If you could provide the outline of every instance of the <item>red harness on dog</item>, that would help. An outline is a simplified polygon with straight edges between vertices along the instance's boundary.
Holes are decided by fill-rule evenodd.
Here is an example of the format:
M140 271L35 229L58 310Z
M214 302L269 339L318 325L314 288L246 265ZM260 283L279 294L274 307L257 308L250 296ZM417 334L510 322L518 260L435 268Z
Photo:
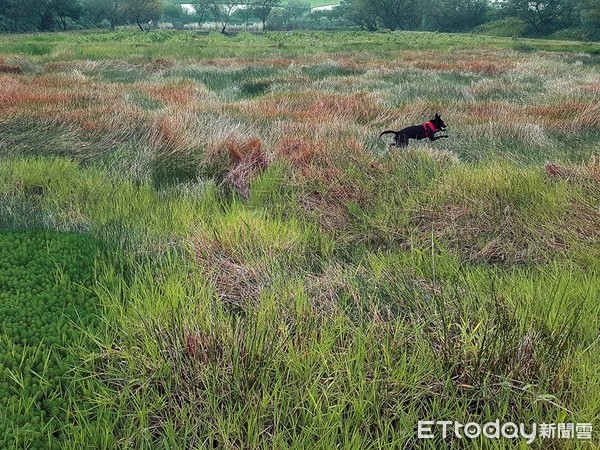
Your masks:
M429 138L431 134L432 137L435 133L435 127L431 121L429 121L422 124L424 128L425 134L425 138Z

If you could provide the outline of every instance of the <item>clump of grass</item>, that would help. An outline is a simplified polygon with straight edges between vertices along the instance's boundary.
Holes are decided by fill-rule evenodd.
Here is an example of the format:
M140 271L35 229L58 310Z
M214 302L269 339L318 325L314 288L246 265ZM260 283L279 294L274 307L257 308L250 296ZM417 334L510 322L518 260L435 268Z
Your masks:
M5 64L3 62L1 63L0 64L0 73L4 73L21 74L23 71L20 66L13 66Z
M260 174L267 168L269 163L263 149L260 139L255 138L241 144L232 140L227 143L231 164L231 168L225 178L226 183L234 190L240 194L243 198L248 199L250 196L250 184L253 178Z
M161 188L170 185L194 181L198 179L199 171L199 166L194 157L184 153L172 153L168 154L159 154L155 155L151 162L150 171L154 186Z
M563 184L548 185L539 171L509 168L505 165L480 168L470 168L467 172L459 171L448 174L429 194L429 201L413 213L412 221L426 234L430 233L434 240L443 245L447 245L469 260L493 263L526 263L547 261L558 255L564 255L575 248L583 248L594 242L577 235L572 226L565 225L576 216L571 212L578 207L589 209L586 199L577 193L574 200L578 206L571 201L568 188ZM592 210L588 209L589 214L594 214Z
M267 92L271 86L271 82L268 80L263 80L258 79L254 80L247 81L243 83L241 89L241 93L245 96L252 97L256 96L261 95Z
M576 165L566 165L559 163L547 162L544 168L547 175L554 180L565 180L570 182L596 185L600 185L600 162L593 158L587 162Z
M269 266L268 276L254 286L251 297L233 295L239 301L234 309L222 295L235 286L247 286L230 282L220 285L205 270L219 272L222 267L207 265L234 255L225 246L214 242L200 245L199 274L190 263L173 255L150 270L138 267L128 283L115 273L122 295L111 289L101 294L116 316L106 319L112 325L109 340L145 342L134 351L128 344L112 347L95 359L95 376L107 377L115 393L110 399L113 409L134 404L136 413L123 416L133 444L162 446L177 440L225 444L330 446L352 436L356 446L368 448L373 441L383 440L405 445L416 441L415 422L434 413L461 419L528 421L533 415L539 420L551 420L564 406L577 414L594 404L592 400L573 405L565 379L573 357L595 341L590 326L597 322L593 292L588 292L590 279L581 270L559 276L560 267L532 274L526 268L495 276L480 268L460 266L456 259L443 256L430 257L422 253L368 254L360 263L336 263L315 276L299 267L290 278L287 267ZM583 282L580 288L568 288L572 276ZM231 272L254 279L236 265ZM154 423L153 433L147 428L134 426L138 423ZM244 257L250 248L235 250L236 258ZM543 287L552 279L558 283L549 291ZM317 437L311 430L322 425L324 432ZM124 305L118 296L124 295L131 301ZM290 412L306 408L308 412L294 415ZM139 386L140 374L149 382ZM574 312L573 303L582 308Z

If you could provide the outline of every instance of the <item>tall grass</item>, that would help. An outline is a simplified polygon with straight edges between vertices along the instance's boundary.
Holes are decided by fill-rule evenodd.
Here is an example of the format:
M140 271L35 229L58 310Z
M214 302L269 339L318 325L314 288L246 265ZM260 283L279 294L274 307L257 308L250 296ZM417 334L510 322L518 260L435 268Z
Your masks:
M0 227L75 231L93 235L102 250L95 266L94 293L102 306L101 325L88 333L95 347L76 350L80 362L68 374L83 400L64 407L77 427L68 428L64 448L465 448L524 448L521 441L418 440L416 426L419 420L546 422L598 422L600 380L598 363L600 223L598 149L597 62L589 54L527 53L503 49L511 41L489 38L473 51L456 50L477 38L405 33L339 35L334 43L320 44L321 34L264 35L251 38L253 45L230 38L182 33L50 35L48 55L14 57L33 37L2 37L7 64L21 66L24 73L0 73ZM442 113L452 138L434 143L412 142L408 149L388 151L378 132L425 121L434 111ZM558 439L533 445L578 449L576 441ZM145 55L115 59L139 43ZM259 66L247 57L266 53ZM314 48L300 49L309 39Z

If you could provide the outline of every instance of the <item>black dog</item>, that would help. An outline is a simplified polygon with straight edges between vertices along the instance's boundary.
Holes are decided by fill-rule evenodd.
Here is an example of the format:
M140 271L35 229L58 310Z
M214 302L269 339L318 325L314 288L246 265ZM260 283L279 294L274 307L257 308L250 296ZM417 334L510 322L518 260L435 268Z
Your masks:
M433 119L420 125L410 126L398 131L388 130L381 133L379 138L386 134L395 134L394 143L396 147L407 147L410 139L415 139L420 140L428 138L433 141L443 138L448 138L448 135L435 136L435 132L446 130L446 125L443 121L438 113L436 113Z

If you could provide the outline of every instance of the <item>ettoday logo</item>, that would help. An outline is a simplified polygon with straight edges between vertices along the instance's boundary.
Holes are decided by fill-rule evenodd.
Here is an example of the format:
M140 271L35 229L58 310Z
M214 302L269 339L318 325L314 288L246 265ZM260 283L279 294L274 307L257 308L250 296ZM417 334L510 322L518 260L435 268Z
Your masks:
M446 439L449 435L460 439L477 439L481 436L491 439L523 439L529 444L538 439L592 439L592 425L588 423L554 423L528 424L508 422L502 423L498 420L481 424L472 421L465 424L455 421L446 420L438 421L418 421L418 439L434 439L441 431L441 437Z

